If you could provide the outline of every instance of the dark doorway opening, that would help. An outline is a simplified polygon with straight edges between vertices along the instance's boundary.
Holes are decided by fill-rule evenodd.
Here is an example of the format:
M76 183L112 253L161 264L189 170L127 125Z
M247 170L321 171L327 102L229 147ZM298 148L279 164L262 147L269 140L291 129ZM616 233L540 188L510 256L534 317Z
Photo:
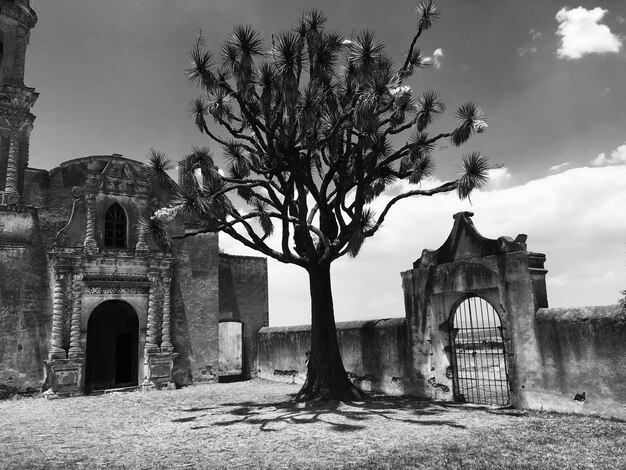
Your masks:
M117 300L111 300L100 304L93 312L88 320L87 335L85 389L86 393L114 388L122 388L138 386L138 318L133 308L125 302Z
M452 359L454 373L453 378L454 397L456 401L480 404L497 405L506 405L510 404L507 364L505 346L502 333L502 325L499 315L493 306L483 298L476 296L472 296L459 300L452 309L450 337L453 348Z

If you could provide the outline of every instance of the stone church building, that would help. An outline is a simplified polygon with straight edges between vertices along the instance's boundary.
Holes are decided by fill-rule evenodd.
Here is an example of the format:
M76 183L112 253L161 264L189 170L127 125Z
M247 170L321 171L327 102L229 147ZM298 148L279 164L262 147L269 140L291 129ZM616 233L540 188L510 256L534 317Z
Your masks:
M264 258L233 256L220 253L217 234L209 233L174 240L170 249L163 251L138 226L139 219L168 204L167 194L142 163L116 155L98 155L69 160L49 171L29 167L29 137L35 118L31 110L39 94L24 84L24 60L30 32L38 20L28 0L0 0L0 394L46 388L64 396L117 388L179 386L198 381L218 381L220 374L247 378L256 374L257 331L268 323L267 264ZM191 234L198 228L190 224L180 225L178 234Z

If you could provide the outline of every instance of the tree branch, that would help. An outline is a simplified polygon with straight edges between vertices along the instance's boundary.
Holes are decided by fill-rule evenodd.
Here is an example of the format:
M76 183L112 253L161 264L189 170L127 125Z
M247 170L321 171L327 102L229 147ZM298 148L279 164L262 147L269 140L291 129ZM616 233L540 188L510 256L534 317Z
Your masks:
M424 190L416 189L399 195L390 200L372 228L364 232L364 236L365 238L373 236L379 229L391 207L399 201L406 198L414 196L432 196L439 193L448 192L452 191L457 188L458 180L447 182L435 188Z

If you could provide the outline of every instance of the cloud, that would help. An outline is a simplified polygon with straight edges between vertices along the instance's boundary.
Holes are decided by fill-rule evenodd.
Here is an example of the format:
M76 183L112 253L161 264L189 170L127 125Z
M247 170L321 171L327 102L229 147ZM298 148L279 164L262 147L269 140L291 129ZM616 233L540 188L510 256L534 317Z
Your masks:
M565 162L549 167L550 171L556 171L566 166L568 166L572 163L570 162Z
M461 201L453 193L428 197L402 200L392 209L376 236L366 241L359 256L355 259L343 258L333 264L332 277L336 318L340 321L404 316L403 293L401 287L400 272L409 270L424 249L436 249L444 242L452 226L454 213L467 210L474 212L474 224L485 237L494 238L504 235L515 237L519 233L528 234L528 250L546 254L548 300L551 306L597 305L615 303L619 296L619 290L626 288L626 218L618 216L626 205L626 166L613 167L576 168L508 188L475 192L471 202ZM307 275L303 269L269 260L270 325L302 324L311 321ZM220 243L227 251L240 252L241 246L221 235ZM375 202L374 209L378 214L391 197L386 193ZM405 183L399 182L400 190L409 186Z
M509 169L503 166L499 168L495 168L488 171L488 175L489 179L484 189L489 190L499 189L503 187L507 186L510 181L512 176Z
M597 166L625 165L626 165L626 141L624 143L611 152L611 154L608 158L604 152L599 154L596 158L591 161L592 165Z
M517 50L518 55L523 56L530 53L535 53L539 50L535 43L538 38L542 36L542 33L533 29L530 29L529 33L531 44L532 45L528 45L520 47Z
M609 27L599 23L608 11L599 7L589 10L582 7L570 9L565 7L558 11L556 18L559 24L556 34L561 36L561 44L557 51L558 58L578 59L587 54L619 53L622 45L621 39L610 31Z
M440 69L442 65L441 60L444 56L443 49L441 48L437 48L433 53L432 57L426 57L425 60L431 63L432 66L437 69Z
M517 49L518 55L523 56L530 53L536 53L539 49L535 46L529 46L531 47L525 46L523 46Z

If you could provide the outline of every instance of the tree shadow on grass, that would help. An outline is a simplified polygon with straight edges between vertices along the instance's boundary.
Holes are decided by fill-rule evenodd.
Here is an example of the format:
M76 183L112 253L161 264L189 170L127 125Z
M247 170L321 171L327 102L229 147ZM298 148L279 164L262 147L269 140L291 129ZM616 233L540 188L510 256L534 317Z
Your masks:
M369 397L363 401L343 403L336 401L297 403L292 400L266 403L250 401L244 402L227 402L214 406L190 408L182 411L190 413L209 410L213 412L193 417L188 416L171 420L175 422L189 422L208 415L213 417L208 424L199 423L189 429L195 430L214 427L222 427L240 424L259 426L260 430L274 433L284 426L326 423L331 431L342 432L355 432L374 424L373 420L380 418L422 426L447 426L455 428L466 428L456 422L453 416L444 416L455 411L440 405L423 401L412 397L379 395Z

